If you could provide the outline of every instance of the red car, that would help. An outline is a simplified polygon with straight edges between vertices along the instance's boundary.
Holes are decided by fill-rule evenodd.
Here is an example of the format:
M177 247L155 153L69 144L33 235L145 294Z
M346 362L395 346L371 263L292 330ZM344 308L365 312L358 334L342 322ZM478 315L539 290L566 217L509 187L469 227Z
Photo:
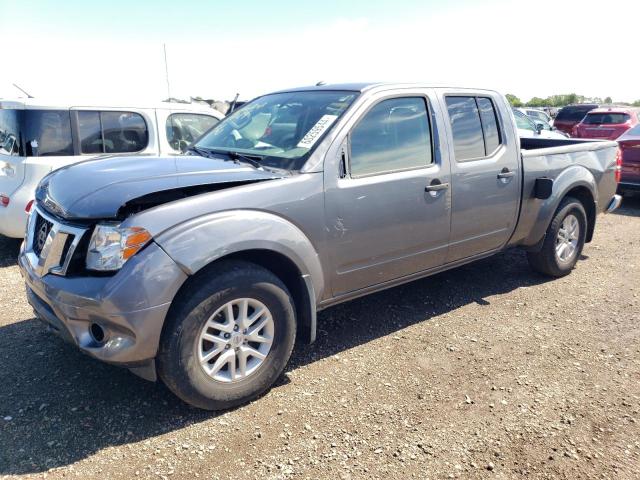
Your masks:
M574 104L563 107L558 113L552 125L557 129L569 135L572 133L572 129L582 120L589 111L599 107L599 104Z
M617 107L608 107L591 110L573 130L572 135L574 137L592 139L600 139L615 140L628 130L640 124L640 109Z
M621 149L622 165L618 190L622 193L633 191L640 191L640 124L628 130L621 136L617 140Z

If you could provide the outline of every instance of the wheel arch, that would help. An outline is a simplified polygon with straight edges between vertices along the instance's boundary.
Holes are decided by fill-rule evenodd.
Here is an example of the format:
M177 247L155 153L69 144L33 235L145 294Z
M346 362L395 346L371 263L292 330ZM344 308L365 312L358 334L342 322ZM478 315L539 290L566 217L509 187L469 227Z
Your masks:
M561 203L567 196L573 197L581 202L587 214L587 230L586 243L591 242L595 228L597 208L597 185L594 176L588 169L577 165L566 169L554 180L552 196L541 205L538 211L536 220L524 243L522 244L530 246L526 249L533 251L537 250L544 242L545 234Z
M582 205L587 216L587 228L585 240L585 244L591 242L594 233L596 220L596 204L594 196L590 189L584 186L576 186L569 190L563 197L563 199L569 197L577 199Z
M286 285L294 299L300 340L311 344L316 338L316 305L325 288L324 275L318 254L308 238L300 229L284 218L266 212L247 210L237 210L218 213L186 222L159 236L157 242L178 265L187 273L188 277L175 296L172 303L194 285L201 273L216 267L223 260L244 260L260 266L274 273Z

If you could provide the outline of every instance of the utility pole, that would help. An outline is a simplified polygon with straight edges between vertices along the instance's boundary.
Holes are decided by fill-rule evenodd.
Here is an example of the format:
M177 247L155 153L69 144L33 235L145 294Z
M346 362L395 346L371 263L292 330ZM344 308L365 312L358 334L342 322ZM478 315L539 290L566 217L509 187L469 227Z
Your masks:
M167 87L167 91L168 99L172 98L171 97L170 90L169 76L168 69L167 55L166 48L166 44L163 44L164 54L165 70Z

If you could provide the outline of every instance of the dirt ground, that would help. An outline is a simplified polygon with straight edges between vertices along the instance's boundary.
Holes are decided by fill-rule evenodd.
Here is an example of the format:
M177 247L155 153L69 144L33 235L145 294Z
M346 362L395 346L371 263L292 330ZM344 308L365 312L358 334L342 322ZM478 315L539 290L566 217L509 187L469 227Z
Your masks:
M640 198L634 198L615 214L600 217L593 243L587 245L576 270L568 277L553 281L529 271L524 253L515 251L329 309L319 315L319 339L312 347L298 347L283 377L271 391L250 405L218 414L194 410L181 403L161 385L146 382L123 370L95 362L46 332L27 305L15 257L19 243L0 238L0 477L95 478L311 479L444 478L593 478L640 479Z

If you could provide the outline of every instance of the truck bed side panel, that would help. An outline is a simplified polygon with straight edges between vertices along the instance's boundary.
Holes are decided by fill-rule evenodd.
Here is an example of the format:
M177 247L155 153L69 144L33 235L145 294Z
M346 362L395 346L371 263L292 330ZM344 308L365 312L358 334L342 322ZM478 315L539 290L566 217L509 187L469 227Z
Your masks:
M605 211L608 202L615 193L616 185L614 174L617 143L568 140L564 141L552 141L554 145L546 148L538 148L523 141L523 145L537 148L533 150L522 150L523 162L523 199L519 223L509 245L533 246L541 240L560 202L573 188L584 188L589 191L595 202L596 214ZM535 198L535 181L543 176L554 180L552 196L545 200Z

